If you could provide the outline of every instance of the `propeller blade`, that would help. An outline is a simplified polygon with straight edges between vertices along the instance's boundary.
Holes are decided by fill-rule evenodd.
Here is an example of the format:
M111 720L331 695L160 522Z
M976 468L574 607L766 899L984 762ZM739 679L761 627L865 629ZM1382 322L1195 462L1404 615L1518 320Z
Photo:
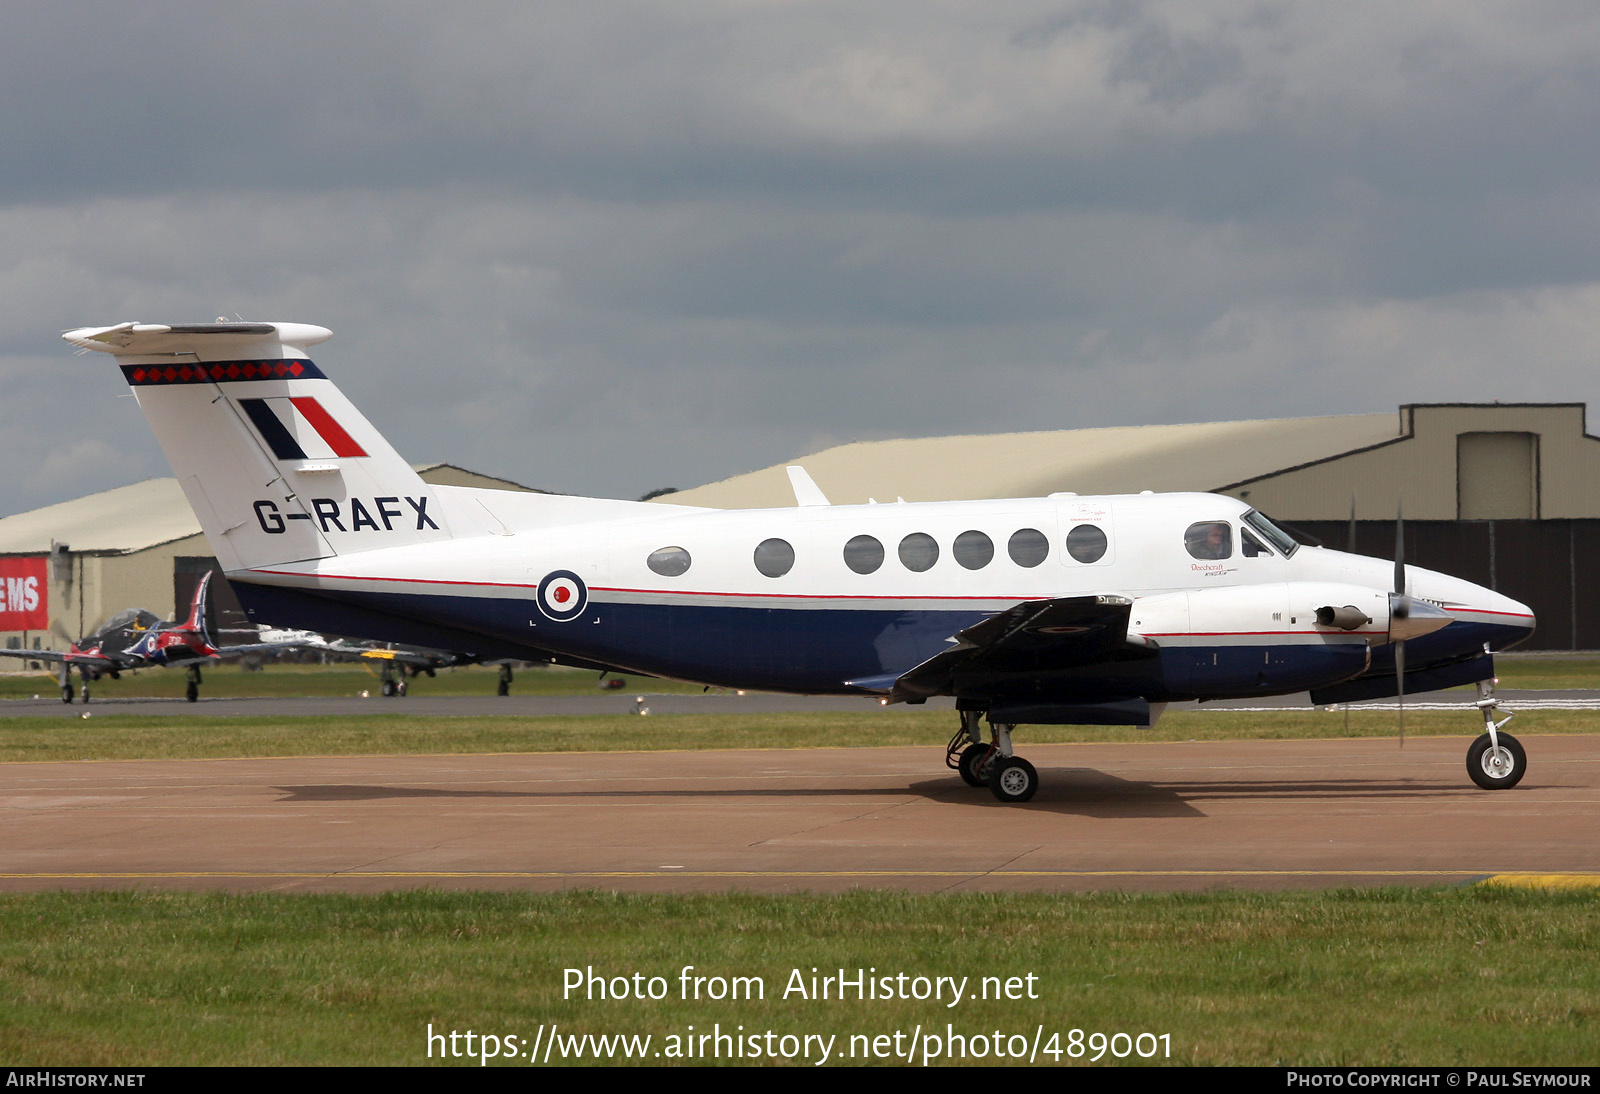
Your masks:
M1396 642L1394 650L1396 669L1398 709L1399 741L1400 747L1403 748L1405 741L1404 712L1404 683L1405 661L1404 651L1405 641Z
M1402 503L1397 500L1394 588L1391 606L1391 633L1396 630L1395 624L1400 623L1399 632L1404 635L1405 625L1411 614L1411 601L1408 594L1404 558L1404 533ZM1398 709L1399 737L1400 748L1404 746L1404 681L1405 663L1404 650L1405 642L1403 637L1395 643L1394 655L1395 659Z
M1356 553L1356 535L1357 531L1356 510L1356 495L1352 489L1350 504L1350 515L1347 536L1347 543L1346 550L1350 553Z
M1406 595L1406 577L1404 559L1404 537L1403 514L1397 502L1396 536L1395 551L1395 564L1393 584L1393 592L1404 599Z

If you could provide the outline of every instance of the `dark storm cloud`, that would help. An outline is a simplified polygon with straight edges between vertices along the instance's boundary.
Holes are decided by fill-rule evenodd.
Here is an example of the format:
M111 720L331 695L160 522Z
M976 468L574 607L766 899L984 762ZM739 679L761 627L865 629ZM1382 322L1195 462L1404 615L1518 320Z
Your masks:
M1405 398L1586 398L1600 260L1596 108L1600 103L1600 19L1586 3L1393 4L1371 12L1312 2L860 3L287 3L226 9L199 3L64 3L12 9L0 42L0 381L27 395L2 421L13 467L38 451L60 453L49 475L16 476L0 494L10 510L150 473L155 446L114 382L69 380L110 362L64 360L56 329L88 323L243 316L318 321L337 332L318 357L411 459L444 458L549 488L629 495L718 477L852 437L1382 410ZM102 467L77 433L114 438L130 456Z

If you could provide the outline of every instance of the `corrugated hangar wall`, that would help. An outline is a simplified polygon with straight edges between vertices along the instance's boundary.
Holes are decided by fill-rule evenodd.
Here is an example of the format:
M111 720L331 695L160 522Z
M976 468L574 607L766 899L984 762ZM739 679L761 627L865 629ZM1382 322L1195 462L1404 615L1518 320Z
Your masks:
M1600 650L1600 519L1577 520L1413 521L1404 521L1406 563L1454 575L1496 589L1529 605L1538 617L1537 631L1521 648L1529 650ZM1395 550L1395 521L1359 521L1353 551L1370 556L1392 558ZM1328 547L1346 550L1350 541L1348 521L1284 522L1298 533L1315 538Z
M1222 492L1241 498L1328 546L1377 557L1394 558L1396 515L1404 515L1406 561L1494 588L1528 604L1538 616L1538 629L1523 648L1533 650L1600 649L1600 488L1600 440L1586 434L1584 404L1439 404L1401 407L1402 435L1392 441L1223 487ZM1350 546L1350 516L1356 516L1355 544Z

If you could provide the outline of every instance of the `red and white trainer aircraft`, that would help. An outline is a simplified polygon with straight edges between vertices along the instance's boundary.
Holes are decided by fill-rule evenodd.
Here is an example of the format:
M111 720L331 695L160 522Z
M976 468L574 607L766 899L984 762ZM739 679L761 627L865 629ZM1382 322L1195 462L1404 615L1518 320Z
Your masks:
M1494 720L1492 653L1525 639L1535 624L1529 608L1489 589L1413 566L1301 545L1263 515L1231 497L1194 493L831 506L801 469L792 469L796 508L731 511L426 484L307 356L331 331L302 323L221 323L189 325L124 324L66 332L67 342L116 357L244 608L255 621L502 658L543 659L747 689L872 696L887 704L953 695L961 718L946 761L1004 801L1027 801L1039 785L1036 770L1011 749L1016 724L1150 724L1168 701L1311 692L1314 702L1329 703L1478 683L1486 732L1468 750L1469 775L1483 788L1511 788L1525 773L1524 749Z
M298 641L275 641L223 646L217 645L207 624L205 607L211 572L205 573L196 586L187 619L170 623L149 610L130 608L114 614L93 633L75 641L67 651L39 650L0 650L0 656L59 664L62 701L72 703L75 692L69 676L75 669L82 679L81 701L90 702L90 682L108 676L117 680L121 672L153 667L184 667L187 671L186 698L192 703L198 701L202 666L260 653L277 653L303 645Z

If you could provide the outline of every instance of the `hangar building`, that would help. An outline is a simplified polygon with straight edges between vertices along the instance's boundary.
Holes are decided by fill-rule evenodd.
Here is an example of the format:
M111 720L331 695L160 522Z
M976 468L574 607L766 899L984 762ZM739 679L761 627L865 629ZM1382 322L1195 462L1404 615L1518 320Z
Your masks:
M1411 404L1383 414L873 441L838 446L798 459L833 503L955 499L1178 490L1214 491L1245 499L1311 542L1392 558L1396 509L1404 508L1407 560L1499 589L1533 606L1540 623L1528 649L1600 649L1600 440L1587 434L1583 403L1555 404ZM114 612L133 605L176 614L186 610L196 580L217 565L174 479L155 479L0 520L0 563L30 559L48 585L48 627L0 632L11 647L64 647ZM784 467L779 465L666 496L662 501L730 508L788 506L795 501ZM429 482L518 490L530 488L442 463L417 468ZM230 591L219 587L216 605L223 626L244 622Z
M1407 562L1451 573L1502 591L1533 606L1540 623L1529 649L1600 649L1600 439L1586 434L1585 404L1496 404L1410 404L1385 414L872 441L840 445L797 460L835 504L1037 496L1058 492L1101 494L1158 491L1215 491L1246 500L1310 541L1392 559L1397 511L1404 512ZM791 506L795 500L783 464L660 498L675 503L732 508Z

